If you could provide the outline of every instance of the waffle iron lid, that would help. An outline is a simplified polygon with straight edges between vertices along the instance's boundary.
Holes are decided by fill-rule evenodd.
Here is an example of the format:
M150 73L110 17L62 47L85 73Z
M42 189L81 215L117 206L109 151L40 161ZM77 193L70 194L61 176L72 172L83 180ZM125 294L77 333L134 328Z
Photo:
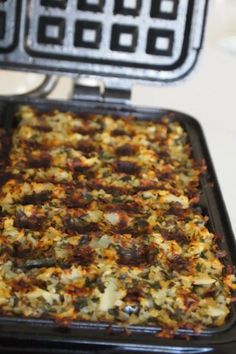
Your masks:
M193 68L198 57L202 44L208 0L17 0L0 0L0 67L5 68L38 72L100 77L112 87L129 90L134 82L156 82L165 83L179 80L186 76Z

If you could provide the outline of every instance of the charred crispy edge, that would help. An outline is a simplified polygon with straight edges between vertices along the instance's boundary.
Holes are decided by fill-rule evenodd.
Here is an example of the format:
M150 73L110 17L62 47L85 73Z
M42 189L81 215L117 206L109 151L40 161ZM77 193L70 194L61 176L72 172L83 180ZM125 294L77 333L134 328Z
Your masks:
M10 152L12 144L12 140L13 130L8 130L7 132L4 128L0 128L0 186L1 186L11 177L11 173L7 173L6 171L6 167L10 164L9 157Z

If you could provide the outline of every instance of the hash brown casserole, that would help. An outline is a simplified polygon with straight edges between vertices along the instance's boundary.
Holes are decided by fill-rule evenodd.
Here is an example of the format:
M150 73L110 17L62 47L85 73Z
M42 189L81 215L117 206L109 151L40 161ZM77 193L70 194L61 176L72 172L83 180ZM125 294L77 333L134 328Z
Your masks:
M199 183L201 174L206 170L203 163L196 163L192 156L187 134L178 122L170 120L166 117L159 121L137 120L131 117L114 118L110 115L64 113L57 111L41 113L29 106L22 106L19 113L19 123L12 136L8 159L0 166L6 178L2 183L0 195L1 216L0 229L0 311L2 315L44 318L52 318L61 323L69 323L76 320L115 323L127 325L152 325L175 330L185 328L200 331L205 328L223 326L230 311L231 291L236 288L232 267L224 265L220 259L227 255L217 245L216 236L208 230L206 224L208 219L198 206L200 196ZM1 130L2 141L7 145L5 133Z

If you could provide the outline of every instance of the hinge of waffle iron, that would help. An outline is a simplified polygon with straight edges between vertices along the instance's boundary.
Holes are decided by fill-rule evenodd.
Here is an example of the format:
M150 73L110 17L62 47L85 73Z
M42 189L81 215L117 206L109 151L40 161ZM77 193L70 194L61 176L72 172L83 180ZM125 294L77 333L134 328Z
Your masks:
M109 82L109 78L106 80L100 78L94 77L79 76L74 79L74 83L72 97L73 100L82 100L106 102L115 103L129 103L131 96L131 90L123 87L120 85L120 81L114 82L114 80L110 80L112 85L107 86L107 82Z

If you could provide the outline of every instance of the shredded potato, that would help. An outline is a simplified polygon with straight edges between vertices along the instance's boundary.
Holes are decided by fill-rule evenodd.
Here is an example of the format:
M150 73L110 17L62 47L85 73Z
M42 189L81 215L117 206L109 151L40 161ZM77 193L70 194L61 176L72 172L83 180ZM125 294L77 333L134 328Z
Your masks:
M205 168L201 162L197 163L192 157L187 135L179 123L166 117L158 121L137 120L131 117L114 118L110 116L76 114L59 112L41 113L26 105L19 111L19 124L12 135L12 144L4 171L8 177L1 187L0 194L1 219L0 250L0 314L30 317L46 317L67 323L76 320L103 321L128 325L154 325L175 331L181 327L196 330L222 326L226 321L230 311L231 291L235 289L235 279L232 268L227 269L221 260L226 254L218 248L215 236L206 226L208 220L199 207L199 179Z

